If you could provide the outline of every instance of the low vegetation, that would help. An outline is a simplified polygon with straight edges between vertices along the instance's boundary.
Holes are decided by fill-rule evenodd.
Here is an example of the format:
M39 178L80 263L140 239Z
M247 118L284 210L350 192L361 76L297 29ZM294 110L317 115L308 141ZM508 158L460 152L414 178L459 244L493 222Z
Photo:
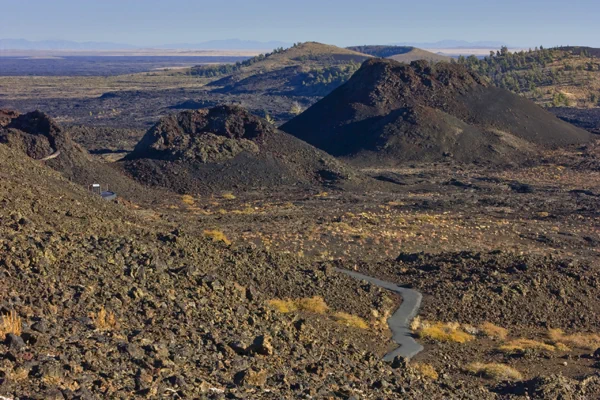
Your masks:
M0 325L0 338L3 339L6 335L10 334L14 334L20 336L22 332L22 323L21 318L17 315L16 311L12 310L7 314L2 317L2 321Z
M490 379L505 380L522 380L523 378L522 374L515 369L509 366L504 364L494 363L485 363L475 362L470 364L465 368L467 372L471 373L475 375Z
M548 333L549 339L557 346L561 344L568 345L579 348L589 350L595 350L600 348L600 335L596 334L585 334L579 333L567 335L560 329L550 329Z
M435 341L445 342L464 343L474 340L474 336L464 331L461 327L459 323L453 322L433 322L421 320L419 318L415 318L412 323L411 327L418 337Z
M309 298L289 299L272 299L267 301L268 305L277 311L283 313L304 312L322 315L328 314L331 319L340 324L349 327L360 329L369 329L370 327L369 323L364 319L358 316L342 312L334 312L330 313L330 309L323 298L319 296Z
M356 328L363 329L369 329L369 324L364 319L357 316L342 312L338 312L333 315L334 320L343 325Z
M204 230L204 236L210 239L215 242L222 242L226 244L227 245L231 245L231 242L223 232L219 230Z
M189 206L193 206L195 205L195 201L193 196L189 195L183 195L181 199L183 203Z
M508 330L504 328L500 327L489 322L484 322L478 329L486 336L495 339L501 340L505 340L508 336Z
M291 299L273 299L268 301L269 305L281 313L288 313L301 311L319 314L324 314L330 309L323 298L319 296L309 298Z
M119 324L115 315L113 312L109 312L103 307L96 313L91 313L90 316L96 329L100 331L112 331L117 329Z
M557 350L556 346L552 345L542 342L530 339L515 339L505 343L497 348L502 352L510 354L518 354L527 352L528 350L539 351L548 351L552 352Z
M413 365L413 367L420 375L426 377L430 379L435 380L439 379L439 375L432 365L424 363L417 363Z

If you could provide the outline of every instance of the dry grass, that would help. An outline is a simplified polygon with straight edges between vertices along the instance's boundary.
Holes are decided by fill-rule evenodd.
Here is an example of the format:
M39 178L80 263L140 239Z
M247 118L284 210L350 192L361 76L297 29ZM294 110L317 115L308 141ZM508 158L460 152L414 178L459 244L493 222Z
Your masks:
M235 215L250 215L255 213L256 211L254 208L250 207L246 207L246 208L239 210L232 210L231 213Z
M102 331L109 331L116 330L119 324L114 313L112 312L107 312L103 306L97 313L91 313L90 316L97 330Z
M282 313L289 313L298 311L302 311L319 314L324 314L330 309L323 298L319 296L316 296L311 298L291 299L273 299L266 302L272 307Z
M21 382L27 380L29 377L29 369L22 367L18 367L14 369L10 375L11 380L15 382Z
M272 299L267 301L268 305L277 311L281 313L304 312L323 315L329 313L330 309L322 297L318 296L309 298L291 299ZM368 322L362 318L357 316L342 312L336 312L329 315L329 317L338 323L349 327L361 329L369 329L370 327Z
M461 329L460 324L456 323L451 323L423 321L416 317L411 324L411 328L420 338L424 338L436 341L446 342L465 343L474 340L474 336Z
M9 314L2 316L2 322L0 325L0 335L3 339L7 334L14 334L20 336L22 332L22 323L21 318L17 315L16 311L12 310Z
M508 342L498 348L501 352L512 354L519 353L523 353L529 350L556 351L556 347L555 346L538 341L529 339L516 339Z
M290 313L298 310L296 305L294 301L292 300L272 299L267 301L267 304L276 310L281 313Z
M549 339L554 343L557 348L561 345L567 344L572 346L578 348L589 350L595 350L600 348L600 335L596 334L584 334L578 333L570 335L565 335L564 331L560 329L550 329L548 333Z
M226 244L227 245L231 245L232 242L230 241L222 231L218 230L204 230L204 236L208 238L215 242L222 242Z
M195 202L194 197L190 195L183 195L181 199L183 203L189 206L194 206Z
M484 322L479 328L482 333L486 336L494 339L505 340L508 336L508 330L504 328L500 327L489 322Z
M326 313L330 309L326 303L323 298L319 296L315 296L315 297L296 300L297 305L299 310L313 313L322 314Z
M434 380L438 380L439 376L436 370L430 364L422 363L417 363L413 365L413 367L420 375L428 378Z
M387 323L391 313L390 310L385 310L382 315L378 310L372 309L371 312L371 320L370 322L372 327L380 331L384 331L390 328Z
M338 312L333 315L334 320L339 323L346 326L351 327L362 329L368 329L369 325L364 319L357 316L342 312Z
M507 380L522 380L523 378L520 372L513 368L505 364L493 363L488 364L475 362L468 365L466 368L467 371L475 375L490 379Z

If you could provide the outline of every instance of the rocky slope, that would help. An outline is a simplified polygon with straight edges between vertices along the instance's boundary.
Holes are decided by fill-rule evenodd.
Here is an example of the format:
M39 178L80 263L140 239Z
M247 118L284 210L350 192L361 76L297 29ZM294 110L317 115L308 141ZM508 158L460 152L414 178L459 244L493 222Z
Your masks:
M305 258L213 242L204 238L202 225L174 223L154 212L102 201L46 165L28 157L20 150L0 143L0 363L0 396L10 399L130 399L134 398L267 399L324 398L355 399L507 399L511 398L566 399L596 398L600 392L599 380L595 375L579 380L554 375L513 383L466 379L464 375L440 374L437 380L399 359L385 364L380 358L390 348L389 335L373 316L388 313L398 301L375 286L338 274L328 264L316 265ZM424 312L425 317L451 318L459 311L473 321L503 318L503 312L517 306L525 282L537 282L541 305L530 318L567 322L573 318L579 328L599 326L591 314L579 321L559 297L562 286L580 310L593 303L573 291L581 287L593 297L598 277L593 270L556 262L538 263L529 259L492 255L452 254L439 256L401 256L398 260L369 265L350 263L345 266L409 282L438 301L426 298ZM331 310L320 313L299 311L283 314L271 306L267 300L308 298L321 295ZM330 316L339 311L362 317L369 325L369 330L341 325ZM487 292L498 294L488 315L479 305L488 303ZM463 305L445 309L444 304L458 304L458 300L443 301L464 294ZM529 314L514 313L513 317L528 322ZM475 307L468 307L469 299L482 299ZM249 129L249 138L258 131Z
M452 381L437 385L422 377L416 370L399 361L391 365L379 361L388 340L376 332L344 327L322 314L304 313L280 314L267 306L266 299L322 295L333 310L347 311L367 318L371 309L385 311L387 294L378 289L292 257L211 243L197 235L96 198L55 172L0 143L0 288L0 309L3 315L13 314L10 326L3 316L0 370L0 395L9 398L53 399L140 398L255 398L268 399L322 397L399 398L495 398L489 391Z
M0 142L36 160L41 160L46 165L59 172L66 178L86 188L95 183L101 184L102 188L108 187L120 196L134 199L144 197L145 189L124 175L117 169L108 164L99 162L93 159L88 152L73 140L70 132L59 125L47 115L39 111L23 114L13 111L0 111Z
M238 107L222 106L209 109L182 112L165 117L148 131L123 164L126 171L139 181L147 184L166 187L180 193L197 193L207 191L305 185L335 184L347 182L358 176L351 169L327 154L277 129L264 119L257 117Z
M502 164L523 161L536 154L539 146L548 147L588 142L591 137L588 133L558 119L529 101L502 89L490 86L463 66L445 63L434 65L421 61L405 65L391 60L376 59L367 61L349 81L290 122L280 128L338 157L344 157L357 164L372 166L395 165L408 161L435 161L452 159L461 162L485 162Z

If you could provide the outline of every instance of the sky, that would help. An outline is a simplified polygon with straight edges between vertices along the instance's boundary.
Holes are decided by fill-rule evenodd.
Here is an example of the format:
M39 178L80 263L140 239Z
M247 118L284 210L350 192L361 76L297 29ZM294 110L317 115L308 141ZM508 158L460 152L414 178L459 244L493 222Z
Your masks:
M0 0L2 15L0 26L0 38L21 38L31 40L105 41L146 46L174 43L195 43L204 41L235 38L246 40L295 42L316 41L343 46L366 44L384 44L402 42L433 42L446 39L473 41L497 41L516 46L586 45L600 47L600 0L381 0L303 0L299 1L275 0L96 0Z

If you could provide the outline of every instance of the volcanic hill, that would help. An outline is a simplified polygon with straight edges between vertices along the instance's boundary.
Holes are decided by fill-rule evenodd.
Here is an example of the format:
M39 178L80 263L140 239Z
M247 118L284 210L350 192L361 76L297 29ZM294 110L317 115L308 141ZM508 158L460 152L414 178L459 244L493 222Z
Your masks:
M230 106L220 106L215 108L181 112L164 117L150 129L127 158L123 165L130 175L139 181L150 185L166 187L179 193L193 193L236 188L243 189L285 186L343 183L355 176L351 169L324 152L290 135L280 131L264 119L255 116L240 107Z
M14 111L0 110L0 142L19 151L36 160L40 160L48 166L59 172L66 178L82 186L87 187L94 183L98 183L104 188L109 187L110 190L117 192L119 196L134 198L143 195L144 188L124 175L117 168L113 168L110 164L100 162L91 157L89 153L72 139L70 132L59 125L47 115L39 111L35 111L23 114Z
M442 63L432 66L428 62L418 61L407 65L385 59L373 59L366 62L349 81L300 115L282 126L281 129L336 156L345 158L358 165L367 166L395 165L407 161L427 162L452 159L459 162L481 162L501 164L523 161L543 147L551 147L588 142L591 134L558 119L530 101L502 89L491 86L461 65Z
M295 45L288 49L282 49L266 55L261 55L232 67L226 66L204 66L193 68L191 72L193 75L208 76L214 76L224 72L223 77L213 82L208 86L215 87L217 92L234 94L247 93L279 95L310 96L323 96L347 80L358 68L362 62L370 58L371 56L346 49L314 42L308 42Z

